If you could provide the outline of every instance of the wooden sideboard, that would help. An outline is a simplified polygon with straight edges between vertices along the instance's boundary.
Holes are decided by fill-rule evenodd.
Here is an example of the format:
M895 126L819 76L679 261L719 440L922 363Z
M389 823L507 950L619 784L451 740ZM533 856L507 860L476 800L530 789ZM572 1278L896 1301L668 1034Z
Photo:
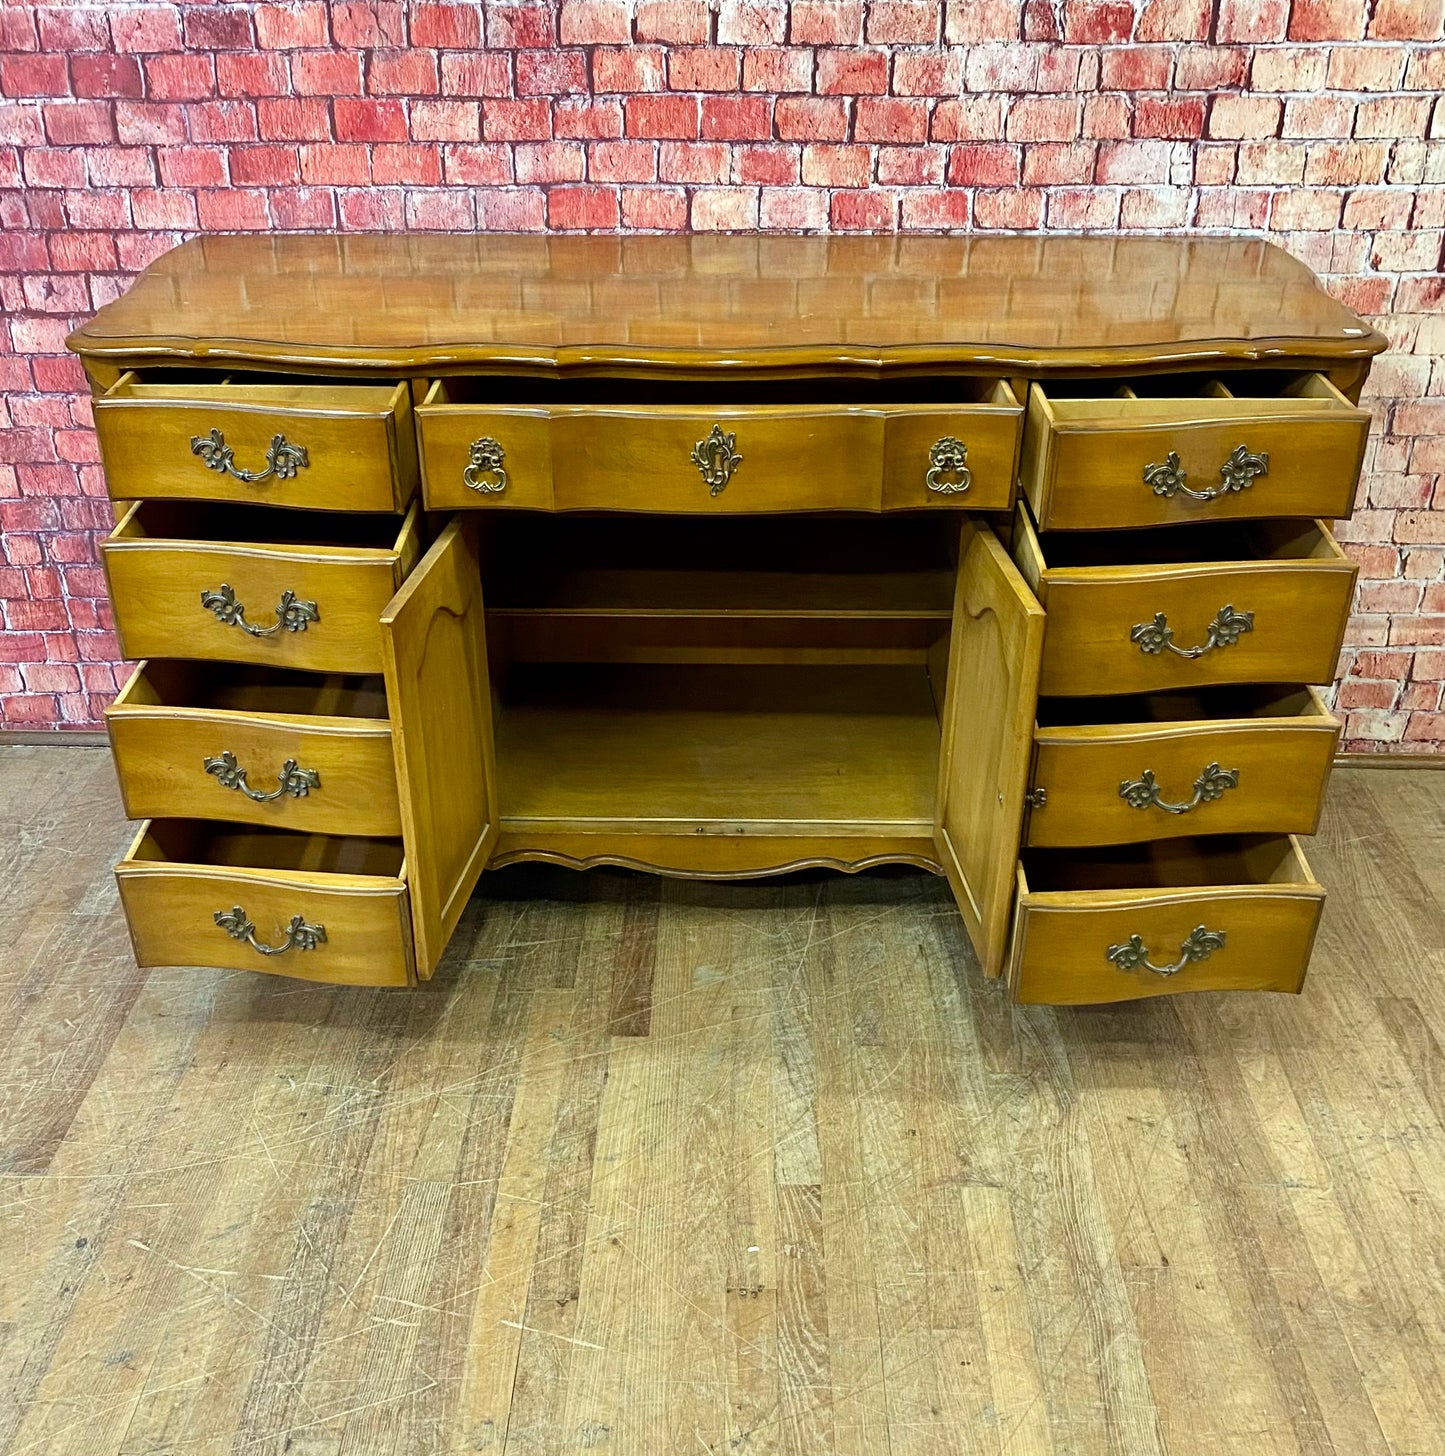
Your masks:
M1332 682L1356 575L1327 524L1351 511L1369 423L1356 401L1381 337L1325 294L1303 266L1261 241L1211 239L423 236L197 238L164 257L69 340L88 370L116 528L102 548L123 651L139 664L107 717L127 812L146 822L116 872L139 963L257 969L334 982L404 986L431 975L483 869L527 859L718 878L906 863L947 875L982 968L1026 1002L1107 1002L1191 989L1300 989L1323 899L1295 836L1314 832L1339 730L1317 687Z

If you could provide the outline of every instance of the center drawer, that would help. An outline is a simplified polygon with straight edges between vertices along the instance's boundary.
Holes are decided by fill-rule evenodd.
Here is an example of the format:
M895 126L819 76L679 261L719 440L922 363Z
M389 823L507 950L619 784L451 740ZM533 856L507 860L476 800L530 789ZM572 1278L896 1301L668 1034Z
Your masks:
M1328 683L1333 681L1357 572L1321 521L1264 521L1196 524L1148 531L1037 532L1022 503L1015 517L1014 559L1048 613L1039 690L1041 695L1127 694L1224 683Z
M290 833L284 830L214 825L191 820L156 820L145 823L115 872L139 966L204 966L277 973L315 981L357 985L402 986L415 983L406 867L400 841Z
M113 499L171 498L263 503L286 507L354 511L401 511L411 501L419 478L408 382L384 385L234 382L172 384L146 381L129 371L93 404L109 493Z
M1041 698L1034 731L1034 760L1025 841L1032 846L1105 845L1209 833L1314 833L1341 726L1314 688L1269 686L1211 688L1118 698Z
M1324 898L1294 837L1227 837L1179 840L1104 850L1029 850L1019 865L1009 970L1009 988L1015 1001L1048 1005L1107 1003L1196 990L1262 990L1298 992L1302 986Z
M1322 374L1284 381L1276 391L1249 397L1243 392L1258 388L1248 373L1206 383L1191 397L1140 397L1126 385L1103 397L1067 397L1038 382L1030 387L1026 438L1020 472L1022 487L1040 524L1050 529L1093 529L1267 516L1344 517L1351 513L1370 422L1369 413L1351 404Z
M269 508L144 501L134 504L101 547L124 657L133 660L157 657L249 662L311 671L372 674L382 672L380 614L420 556L420 508L415 502L405 517L319 514Z
M1000 509L1011 502L1022 411L1006 381L957 382L962 399L950 403L857 405L804 404L710 405L494 404L456 401L466 385L438 380L418 409L424 488L429 509L468 509L484 506L722 514L828 510L870 511L941 506Z
M235 664L157 660L141 663L105 715L127 815L131 819L182 817L238 821L326 834L398 836L402 833L391 731L381 677L317 675Z

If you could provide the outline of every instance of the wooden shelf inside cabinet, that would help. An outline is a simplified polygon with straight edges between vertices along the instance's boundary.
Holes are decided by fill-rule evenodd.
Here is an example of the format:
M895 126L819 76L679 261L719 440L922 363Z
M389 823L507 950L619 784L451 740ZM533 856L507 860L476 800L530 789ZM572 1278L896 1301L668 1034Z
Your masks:
M708 667L636 666L621 668L563 665L514 669L495 721L498 788L503 835L532 831L745 835L884 835L925 837L931 835L940 738L938 715L927 673L920 668Z

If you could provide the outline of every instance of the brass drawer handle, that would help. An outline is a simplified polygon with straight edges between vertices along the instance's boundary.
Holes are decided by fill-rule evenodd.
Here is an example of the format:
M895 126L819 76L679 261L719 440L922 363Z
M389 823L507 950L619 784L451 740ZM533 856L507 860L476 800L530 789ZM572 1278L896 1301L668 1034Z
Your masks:
M233 448L226 444L221 430L213 427L207 436L193 436L190 442L192 453L200 457L206 467L219 473L227 474L244 483L261 483L274 476L278 480L287 480L295 477L299 469L309 467L308 453L305 447L288 442L283 434L274 435L265 456L266 468L260 471L250 471L235 465Z
M736 451L736 433L723 431L721 425L715 423L707 437L694 445L690 459L699 470L713 497L719 496L744 458Z
M294 633L307 631L307 624L320 621L317 604L313 601L299 600L290 589L283 591L275 611L277 622L269 627L262 628L244 621L244 605L238 602L230 585L223 583L217 590L202 590L200 597L202 608L211 612L222 624L239 626L246 633L255 637L270 637L283 630Z
M1244 444L1239 444L1220 468L1221 482L1219 486L1196 490L1186 484L1187 472L1180 468L1180 456L1171 450L1164 461L1147 465L1142 473L1144 482L1158 496L1168 499L1180 494L1199 501L1209 501L1229 493L1237 493L1251 486L1255 479L1268 474L1269 457L1267 452L1250 452Z
M1254 631L1254 612L1236 612L1232 604L1225 604L1208 627L1205 642L1187 649L1178 647L1173 641L1173 632L1164 613L1156 613L1151 622L1133 625L1129 639L1146 654L1155 655L1165 651L1187 659L1198 659L1213 649L1234 646L1242 634Z
M218 756L203 759L204 772L215 776L222 787L239 791L247 798L258 803L273 802L287 795L295 798L306 797L312 789L320 789L320 779L318 770L301 768L294 759L287 759L278 772L278 787L270 792L262 792L250 787L247 781L247 770L239 765L234 754L227 749Z
M468 488L486 494L496 494L505 491L508 483L508 475L504 466L505 450L497 440L491 437L483 437L471 443L469 450L469 462L463 471L463 481Z
M1238 788L1239 773L1238 769L1224 770L1217 761L1209 763L1193 783L1193 797L1187 802L1170 802L1163 800L1153 771L1146 769L1139 779L1122 781L1118 792L1131 808L1145 810L1153 806L1169 814L1183 814L1191 811L1200 804L1219 800L1227 790Z
M956 437L944 436L934 443L929 452L930 467L924 476L927 490L946 495L962 494L971 487L971 471L966 467L967 446ZM946 474L953 479L943 479Z
M299 914L292 917L281 945L272 945L256 940L255 926L241 907L237 906L229 911L221 910L214 912L213 921L235 940L248 942L262 956L281 955L290 950L311 951L327 940L325 926L318 924L308 924Z
M1195 928L1181 944L1179 960L1168 966L1157 966L1150 961L1148 950L1139 934L1132 935L1127 942L1110 946L1105 958L1126 972L1142 968L1161 976L1172 976L1192 963L1207 959L1214 951L1223 949L1226 942L1225 932L1211 931L1202 925Z

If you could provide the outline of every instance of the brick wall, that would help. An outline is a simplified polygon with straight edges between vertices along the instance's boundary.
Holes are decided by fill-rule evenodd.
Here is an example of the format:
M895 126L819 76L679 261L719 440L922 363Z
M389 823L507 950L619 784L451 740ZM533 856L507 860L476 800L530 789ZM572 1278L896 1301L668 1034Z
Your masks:
M197 0L193 3L20 4L0 0L0 609L0 726L90 726L116 687L116 655L94 543L109 521L80 368L61 351L70 323L118 293L146 262L194 231L346 229L1197 230L1265 232L1318 271L1336 295L1377 323L1394 343L1370 385L1377 422L1358 514L1342 533L1363 577L1338 691L1350 748L1445 752L1445 490L1445 288L1440 273L1445 201L1445 0L602 0L548 4Z

